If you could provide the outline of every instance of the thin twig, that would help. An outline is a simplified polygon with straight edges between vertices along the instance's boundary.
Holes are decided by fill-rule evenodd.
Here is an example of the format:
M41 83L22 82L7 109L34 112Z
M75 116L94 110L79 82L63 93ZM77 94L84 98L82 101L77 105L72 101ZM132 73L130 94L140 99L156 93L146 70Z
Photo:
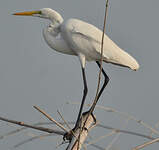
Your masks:
M129 119L129 120L133 120L144 127L148 129L152 132L158 135L159 135L159 131L155 129L143 121L138 119L132 115L128 114L129 113L119 111L112 108L101 106L97 105L99 106L96 106L107 111L108 112L112 112L117 113Z
M97 86L96 95L93 103L91 107L90 113L92 113L93 112L95 107L98 100L98 97L100 85L101 77L102 69L103 55L103 50L104 40L104 36L106 28L107 15L108 9L108 2L110 1L106 0L105 14L104 19L103 31L102 35L101 50L101 54L100 65L100 69L98 77L98 82Z
M84 123L83 128L85 125L87 120L91 113L92 115L93 112L95 107L98 100L98 97L100 85L101 77L102 69L103 55L103 51L104 39L105 29L107 16L108 6L108 0L106 0L106 4L105 11L104 20L103 31L101 45L101 55L100 64L100 68L98 78L98 82L97 86L96 95L92 105L90 109L87 117Z
M139 123L144 126L144 127L149 129L150 131L151 129L151 132L156 134L159 135L159 131L153 128L152 127L141 120L139 120L138 123Z
M113 145L119 138L121 134L121 132L117 133L117 134L113 139L109 145L104 149L106 150L110 150L110 149ZM127 123L123 125L125 126L122 128L126 128L128 124L129 119L127 119L125 123Z
M19 128L15 130L9 132L5 134L0 136L0 139L4 139L4 138L15 134L23 130L23 129L27 129L27 127L21 127L23 128Z
M59 111L58 109L57 111L64 123L65 125L66 123L66 127L67 126L69 130L73 130L71 128L62 115Z
M72 133L75 138L76 136L75 134L69 125L65 120L60 112L57 110L57 111L61 118L69 129ZM79 140L80 141L80 137ZM78 143L80 144L80 142Z
M159 120L154 126L155 129L158 130L159 124ZM151 130L150 135L151 136L153 136L153 132Z
M97 124L97 127L106 128L104 129L112 130L118 132L120 132L126 134L137 136L147 139L154 140L155 138L151 136L135 132L126 130L122 130L122 129L115 128L101 124ZM13 135L21 131L28 129L28 127L21 127L23 128L19 128L10 132L9 132L4 135L0 136L0 139L4 139L3 138L8 136ZM38 123L32 124L31 126L46 125L51 125L49 124L53 125L55 123L49 122L40 122ZM75 124L75 122L71 122L73 121L69 122L67 123L69 124ZM60 124L65 124L62 122L60 122ZM51 128L50 130L52 130Z
M61 118L70 130L71 131L73 136L77 139L77 137L69 125L65 120L60 112L57 110L57 111ZM81 144L79 141L80 141L80 138L78 138L78 143ZM82 122L82 121L81 120L81 122ZM80 135L80 134L79 133L79 135Z
M53 122L59 127L66 132L69 132L64 126L59 123L49 115L38 107L37 106L33 106L34 108L40 112L45 116L51 121Z
M8 122L22 126L29 128L30 128L42 131L49 133L54 133L60 135L64 135L64 132L63 131L55 130L47 128L34 126L32 125L26 124L23 122L21 122L13 120L8 119L1 117L0 116L0 120L7 122Z
M29 143L27 142L31 142L37 139L39 139L50 136L53 136L53 134L41 134L37 136L35 136L26 140L22 141L19 143L15 145L14 144L14 148L17 148L23 145L24 144ZM55 134L54 133L54 135L55 135Z
M18 129L14 131L11 131L14 133L20 131L21 131L21 129L31 128L46 132L50 133L54 133L59 135L63 135L64 133L65 132L57 131L51 129L40 127L35 126L26 124L22 122L14 121L16 120L11 120L1 117L0 116L0 120L1 120L15 124L22 126L24 126L24 128ZM140 146L136 147L137 148L132 150L138 150L148 145L152 144L156 142L159 142L159 138L156 139L152 137L138 133L133 132L124 130L122 130L110 127L101 125L97 125L99 126L107 129L113 130L117 132L121 132L124 133L138 136L142 137L153 140L151 141L146 143ZM51 124L49 123L37 123L36 125Z
M0 135L0 139L4 139L4 138L15 134L24 130L29 129L26 127L21 127L23 128L19 128L11 131L1 136ZM51 122L40 122L32 124L32 126L46 125L55 125L55 123ZM75 122L71 121L69 121L68 124L75 124ZM63 125L65 123L63 122L58 122Z
M100 150L104 150L104 148L99 146L100 145L93 144L89 145L92 146ZM87 143L87 142L86 141L86 143Z
M155 124L155 128L158 128L159 126L159 121Z
M138 119L134 116L129 114L126 112L122 112L110 107L100 106L102 105L96 105L96 107L104 110L108 112L111 112L116 113L122 116L128 118L126 119L132 120L136 122L149 130L153 133L157 135L159 135L159 131L156 129L152 127L143 121ZM67 102L67 104L72 104L79 105L79 103L73 102ZM85 104L85 106L89 106L88 107L92 105L88 104Z
M126 134L133 135L141 137L152 140L156 139L152 137L151 136L139 133L126 130L119 129L117 128L113 128L108 126L102 125L99 124L98 126L109 130L113 130L117 132L125 133Z
M93 140L87 143L89 144L87 146L94 144L103 139L111 136L115 134L116 132L117 134L116 130L114 130L109 133L99 137L94 140Z
M131 150L139 150L149 145L154 143L159 142L159 138L157 138L153 140L145 143L134 148Z
M29 142L34 142L32 141L36 140L47 137L55 135L56 134L41 134L36 136L35 136L26 140L22 141L19 143L15 145L14 144L14 148L17 148L23 145L24 144L28 143ZM105 149L95 144L93 144L89 145L95 147L100 150L104 150ZM63 142L60 144L56 146L56 148L63 144L69 143L65 141L66 142ZM87 140L86 143L88 143Z

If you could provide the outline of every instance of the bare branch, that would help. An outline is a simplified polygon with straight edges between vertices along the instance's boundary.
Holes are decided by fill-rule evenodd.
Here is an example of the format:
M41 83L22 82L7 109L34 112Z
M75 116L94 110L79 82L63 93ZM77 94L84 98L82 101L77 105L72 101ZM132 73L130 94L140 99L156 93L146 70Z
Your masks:
M67 127L71 130L71 128L64 118L63 117L61 113L60 113L58 109L57 111L64 123L64 125L65 123Z
M113 145L119 138L120 134L121 136L121 131L120 133L117 133L117 134L110 143L105 149L105 150L109 150ZM123 128L126 128L128 124L129 119L127 119L125 123Z
M117 109L102 106L97 105L99 106L96 106L102 109L107 111L108 112L112 112L120 114L120 115L125 117L130 120L133 120L144 127L148 129L153 133L159 135L159 131L149 125L143 121L138 119L134 116L127 113L128 112L123 112L116 110Z
M98 77L98 81L96 93L95 99L91 107L90 113L92 113L93 112L95 107L98 100L99 89L100 87L101 76L102 70L103 56L103 50L104 40L104 36L106 28L106 23L108 8L108 0L106 0L105 14L104 19L103 32L102 36L101 49L101 54L100 65L100 69Z
M88 145L90 145L94 144L103 139L111 136L115 134L116 132L117 134L116 130L114 130L109 133L105 135L101 136L98 138L96 138L96 139L89 142L88 141Z
M23 126L25 127L14 130L10 132L5 135L1 136L0 138L3 138L8 135L8 136L21 131L25 129L31 128L34 129L42 131L49 133L54 133L58 135L64 135L65 132L56 130L54 130L42 127L37 127L37 125L42 125L55 124L53 123L47 122L37 123L33 125L29 125L24 123L25 122L14 121L16 120L11 120L1 117L0 116L0 120L15 124L22 126ZM103 125L99 124L96 126L100 127L110 130L114 130L111 132L116 133L120 132L123 133L133 135L141 137L148 139L153 140L152 142L154 143L155 142L159 142L159 140L157 140L154 138L150 136L134 132L130 131L124 130L119 129L108 126ZM93 144L97 141L91 141L93 142L89 142L88 145L95 145ZM68 122L68 124L73 124L76 122ZM30 141L28 138L28 142L34 140L34 139L33 137ZM50 136L53 134L48 134L48 136ZM25 143L25 141L20 142L23 143ZM23 145L19 143L19 147L21 145ZM104 136L100 137L103 138L104 138ZM63 124L63 122L60 123ZM100 138L98 139L100 140Z
M89 111L88 110L88 115L86 119L85 120L84 124L80 132L79 138L79 142L81 140L80 137L81 139L81 134L83 130L83 127L85 127L85 125L88 119L93 112L97 103L98 99L99 90L100 86L101 77L102 69L103 55L103 51L104 37L105 32L106 20L107 16L108 4L108 0L106 0L105 14L104 19L103 32L102 36L101 49L101 54L100 65L100 69L98 78L98 82L97 86L96 95L92 105ZM81 149L78 147L80 147L78 143L77 150Z
M45 116L51 121L53 122L59 127L66 132L68 132L68 131L64 126L59 123L49 115L38 107L37 106L33 106L33 107Z
M23 141L22 141L19 143L15 145L14 144L14 148L17 148L23 145L24 144L28 143L29 142L34 142L32 141L36 140L47 137L51 136L55 136L55 134L40 134L42 135L38 135ZM100 150L104 150L104 148L103 148L98 145L92 143L91 145L90 143L90 146L95 147ZM88 143L87 140L86 143ZM59 147L61 145L60 143ZM61 143L64 144L66 143Z
M145 143L134 148L131 150L139 150L149 145L154 143L159 142L159 138L157 138L153 140Z
M97 124L97 127L105 128L106 129L115 131L116 133L119 132L126 134L137 136L152 140L156 139L155 138L151 136L135 132L126 130L122 130L122 129L115 128L101 124ZM10 132L9 132L4 135L0 136L0 139L3 139L5 137L16 134L17 133L26 129L29 129L26 127L21 127L23 128L19 128ZM51 125L49 124L53 125L55 123L49 122L39 122L41 123L36 123L31 126L46 125ZM67 123L69 124L74 124L76 123L71 121L69 122ZM64 124L64 122L60 122L60 124Z
M99 124L98 126L109 130L114 130L115 132L119 132L123 133L137 136L142 137L148 139L153 140L156 139L148 135L142 134L135 132L124 130L119 129L110 127L111 126L107 126Z
M20 147L21 146L26 143L34 141L34 140L46 137L56 135L54 134L41 134L37 136L35 136L26 140L22 141L19 143L15 145L14 144L14 148Z
M76 139L78 138L76 136L73 130L70 127L66 121L65 120L60 112L57 110L58 113L64 122L70 130L71 133ZM80 141L80 137L79 137L79 141ZM68 132L67 133L68 133ZM80 136L80 135L79 135Z
M118 114L130 120L132 120L141 125L149 130L153 133L157 135L159 135L159 131L156 129L152 127L146 123L142 120L137 119L135 116L131 115L126 112L123 112L110 107L100 106L102 105L96 105L96 107L104 110L107 112L117 113ZM79 105L79 103L73 102L67 102L67 104L72 104ZM92 106L90 104L86 104L85 106Z
M82 116L83 119L79 121L83 121L81 123L81 129L80 127L78 128L74 131L75 137L73 136L66 150L76 150L81 149L82 145L86 139L87 136L89 131L91 130L89 129L93 129L91 128L93 124L94 126L94 117L93 115L89 115L89 113L86 114ZM79 137L79 136L80 133L80 139L75 138L78 137ZM82 127L82 132L81 130Z
M1 117L0 116L0 120L11 123L15 124L29 128L30 128L42 131L49 133L54 133L60 135L64 135L64 132L63 131L55 130L47 128L34 126L33 125L25 124L24 122L14 121L16 120L11 120Z
M22 131L28 129L27 127L21 127L23 128L19 128L11 131L1 136L0 135L0 139L2 139L8 136L10 136ZM32 124L32 126L46 125L55 125L55 123L51 122L40 122ZM68 124L75 124L75 122L71 121L69 121ZM58 122L63 125L65 123L63 122Z

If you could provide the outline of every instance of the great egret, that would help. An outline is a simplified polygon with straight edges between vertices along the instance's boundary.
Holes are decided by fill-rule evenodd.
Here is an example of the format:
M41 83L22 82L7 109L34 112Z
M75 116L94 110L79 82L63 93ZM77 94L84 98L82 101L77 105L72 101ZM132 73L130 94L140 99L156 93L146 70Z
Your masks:
M14 15L33 16L48 19L52 22L43 30L43 35L46 42L51 48L59 52L71 55L76 55L79 59L81 64L83 79L84 87L83 96L78 116L75 127L76 127L80 119L83 107L87 93L87 85L85 73L85 66L86 60L89 61L96 61L96 62L99 68L100 67L100 63L99 63L101 56L100 51L101 53L101 47L102 31L100 30L96 27L90 24L77 19L70 19L66 21L64 21L61 15L57 12L56 11L49 8L44 8L37 11L30 11L24 12L14 13ZM106 35L104 35L103 58L104 62L122 66L127 67L133 70L137 70L139 67L139 65L135 59L127 53L121 49ZM99 93L98 98L98 100L107 84L109 80L108 76L106 74L102 68L102 72L105 78L105 79L104 83Z

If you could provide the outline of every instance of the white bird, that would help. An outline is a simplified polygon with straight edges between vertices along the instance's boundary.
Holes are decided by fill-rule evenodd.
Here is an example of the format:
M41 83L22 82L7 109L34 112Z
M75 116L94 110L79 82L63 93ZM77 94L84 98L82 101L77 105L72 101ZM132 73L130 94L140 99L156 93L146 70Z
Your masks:
M43 9L36 11L31 11L15 13L13 15L33 16L48 19L52 22L43 31L43 35L45 40L50 47L55 50L59 52L71 55L75 55L78 56L81 64L83 79L84 85L84 89L83 96L78 116L75 127L77 126L80 118L87 93L87 85L85 73L85 65L86 61L96 61L97 64L100 68L100 63L99 63L101 56L101 47L102 31L96 27L95 26L83 21L76 19L69 19L66 21L64 21L61 15L57 12L56 11L49 8L43 8ZM135 70L139 69L139 65L135 59L116 45L105 33L104 37L103 54L103 61L107 63L111 63L117 65L130 68L130 69ZM108 76L106 74L102 68L102 72L105 78L105 79L104 83L98 95L98 100L107 84L109 80Z

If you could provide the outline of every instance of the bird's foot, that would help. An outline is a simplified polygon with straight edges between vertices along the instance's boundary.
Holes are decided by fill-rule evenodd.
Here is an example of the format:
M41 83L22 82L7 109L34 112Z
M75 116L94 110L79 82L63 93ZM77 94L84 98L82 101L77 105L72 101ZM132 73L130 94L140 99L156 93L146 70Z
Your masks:
M63 139L65 142L66 140L70 142L78 129L81 128L82 125L84 125L84 123L90 112L88 111L87 111L83 113L81 118L79 122L77 123L73 129L68 132L64 134ZM93 114L92 112L91 114L94 120L94 124L96 124L96 119L94 115ZM89 130L87 129L83 128L85 129L83 130Z
M80 127L79 123L77 123L74 128L70 130L70 131L65 133L63 137L63 140L66 141L66 140L70 142L72 139L72 138L75 134L75 133ZM80 122L80 121L79 120L79 122Z
M89 117L87 116L90 114L91 115L94 121L94 123L95 125L97 121L95 115L94 117L93 111L91 114L90 111L90 110L87 111L82 114L83 119L84 118ZM84 119L84 120L85 120L86 119Z
M73 131L74 133L73 129L71 130L70 131L65 133L63 137L63 141L69 141L70 142L71 141L73 136Z

